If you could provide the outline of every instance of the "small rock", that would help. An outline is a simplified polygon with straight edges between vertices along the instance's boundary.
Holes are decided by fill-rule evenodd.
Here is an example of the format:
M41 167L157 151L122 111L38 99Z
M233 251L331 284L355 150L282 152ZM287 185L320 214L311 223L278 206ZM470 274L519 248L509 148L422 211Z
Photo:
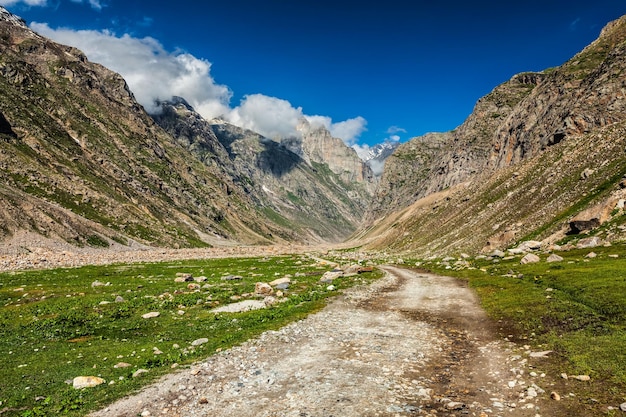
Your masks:
M74 389L80 389L94 387L102 384L107 381L99 377L93 376L81 376L75 377L72 381L72 385Z
M221 280L226 281L238 280L242 280L243 278L242 276L234 275L227 275L222 277L221 276Z
M568 375L566 373L562 373L561 376L562 378L567 380L568 379Z
M334 285L330 285L325 289L328 291L332 291L336 290L336 287Z
M446 404L446 408L449 410L459 410L465 408L465 404L458 402L451 401Z
M552 399L556 401L560 401L561 397L560 396L558 393L553 391L550 395L551 399Z
M598 255L594 252L592 252L588 253L585 257L586 258L596 258L597 256Z
M277 298L273 296L266 296L264 300L264 304L267 306L271 306L277 304L278 302Z
M199 346L203 344L208 342L210 340L207 338L202 338L194 340L191 344L191 346Z
M255 294L257 295L261 295L268 296L273 294L273 289L269 284L262 282L257 282L255 285Z
M188 273L176 273L176 277L175 282L192 282L194 279L192 274Z
M208 404L208 399L205 397L201 397L199 400L199 404Z
M187 288L190 290L198 290L202 287L198 284L196 283L191 283L187 285Z
M626 412L626 402L621 404L620 405L619 407L621 411Z
M143 410L140 415L142 416L140 417L147 417L151 416L151 412L148 410Z
M122 362L120 362L115 365L114 364L114 368L124 368L131 367L132 365L128 363Z
M590 376L586 375L578 375L576 376L572 376L571 378L581 381L590 381Z
M273 281L269 282L269 285L273 287L276 287L282 284L287 284L287 285L291 283L291 279L287 277L285 277L283 278L277 279Z
M139 369L133 373L132 376L134 378L138 377L144 374L150 372L146 369Z
M116 303L120 303L125 302L125 299L122 297L118 295L117 297L116 295L115 301Z
M546 357L551 353L554 351L541 351L539 352L532 352L528 355L532 358L542 358Z
M160 316L160 313L158 312L151 312L142 315L142 318L146 319L155 318Z
M205 276L198 276L200 277L195 277L194 280L196 282L205 282L209 279Z

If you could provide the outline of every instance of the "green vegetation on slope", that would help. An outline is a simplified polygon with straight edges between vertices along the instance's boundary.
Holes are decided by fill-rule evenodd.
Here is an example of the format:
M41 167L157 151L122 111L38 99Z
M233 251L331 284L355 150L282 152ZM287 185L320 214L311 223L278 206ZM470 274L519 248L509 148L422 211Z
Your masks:
M97 266L0 274L0 366L4 373L0 385L0 404L3 416L83 415L134 391L170 371L174 364L187 365L271 329L276 329L322 307L327 298L350 286L368 282L380 276L380 272L338 279L334 283L336 290L329 291L326 284L319 283L319 277L328 269L305 256L288 257L198 260L163 263ZM240 313L212 313L211 309L254 292L256 281L268 282L283 276L291 276L291 286L285 292L286 301L267 309ZM76 376L104 377L106 383L83 392L66 383ZM207 281L196 283L174 281L178 272L207 277ZM141 316L150 312L160 312L157 318L145 319ZM207 337L207 343L191 347L192 341ZM139 377L132 376L139 368L150 371ZM222 280L227 275L241 276L235 280ZM121 362L129 363L130 367L114 367Z

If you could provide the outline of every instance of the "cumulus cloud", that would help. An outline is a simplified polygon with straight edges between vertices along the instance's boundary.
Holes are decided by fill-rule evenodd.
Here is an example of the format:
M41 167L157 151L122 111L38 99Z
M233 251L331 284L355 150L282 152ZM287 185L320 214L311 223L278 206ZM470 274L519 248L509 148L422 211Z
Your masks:
M208 119L220 116L230 111L228 105L232 94L228 87L216 83L210 73L211 63L205 60L196 58L190 54L182 52L169 53L157 40L149 37L135 38L127 34L118 36L108 31L60 29L53 29L44 23L32 23L31 28L37 32L58 42L75 46L84 52L91 61L97 62L121 74L125 79L139 102L150 112L158 111L154 104L158 100L167 100L174 96L184 97L202 116Z
M11 6L19 3L23 3L29 6L44 6L47 4L47 0L0 0L0 6Z
M119 73L124 77L135 96L148 112L158 112L156 101L169 99L173 96L183 97L207 120L220 117L238 126L252 130L272 139L299 136L297 126L300 119L306 117L312 125L326 127L333 136L340 138L349 146L355 144L366 128L367 121L361 116L335 123L329 116L307 116L300 107L294 107L289 101L260 94L251 94L244 97L236 108L229 107L233 93L227 86L216 83L211 74L211 62L181 51L168 52L156 38L136 38L126 34L119 36L107 30L76 30L63 28L53 29L44 23L31 23L31 29L58 42L74 46L83 51L91 61L99 63ZM102 4L97 0L91 0L91 4Z
M341 138L349 145L353 145L358 139L361 134L366 130L366 126L367 122L363 117L360 116L337 123L333 123L330 127L330 131L333 136Z
M275 139L297 135L296 128L299 120L304 116L301 108L294 108L288 101L281 99L260 94L247 95L242 101L240 105L228 113L225 118L233 124L255 131L267 137Z

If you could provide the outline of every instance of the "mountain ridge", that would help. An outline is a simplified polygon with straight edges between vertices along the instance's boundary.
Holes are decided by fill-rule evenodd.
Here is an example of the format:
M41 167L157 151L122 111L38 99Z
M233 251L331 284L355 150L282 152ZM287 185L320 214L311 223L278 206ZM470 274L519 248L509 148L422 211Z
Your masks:
M300 233L294 233L294 225L285 223L282 217L258 207L241 185L234 182L220 163L206 164L191 155L188 150L156 124L138 103L122 77L98 64L92 63L77 49L52 42L27 28L21 19L1 9L0 30L0 125L0 158L3 206L0 210L0 239L5 240L22 230L81 246L109 247L113 245L129 246L136 242L143 245L174 247L218 245L228 242L243 244L284 243L309 236L306 224L299 225ZM356 226L347 220L342 233L349 233Z
M502 248L528 236L552 242L557 235L564 239L571 220L591 203L588 197L593 194L595 204L609 203L619 193L624 155L611 144L621 142L620 127L626 118L625 80L620 76L626 68L626 16L608 24L596 40L561 66L538 73L523 73L516 75L479 100L466 121L454 131L413 139L403 145L389 158L365 225L356 236L371 240L371 248L393 247L397 250L414 250L426 253L437 252ZM603 172L610 182L579 182L582 172ZM530 165L536 170L536 178L512 175L527 170ZM463 219L456 217L461 211L471 226L471 233L461 231ZM537 193L536 181L548 184L549 194ZM536 213L532 214L523 195L524 190L533 194L525 197L536 205ZM603 158L597 155L597 148L613 149ZM554 178L560 178L562 190L551 188ZM541 161L551 160L555 167L552 172ZM509 189L505 193L499 183L504 177ZM413 210L430 209L428 217ZM561 204L555 205L555 195L563 198ZM619 209L613 222L621 222ZM391 226L384 218L397 219ZM381 224L386 224L390 230L381 231ZM592 149L573 146L576 142ZM492 207L500 207L500 213L495 213ZM376 233L386 236L377 240ZM502 194L492 194L497 188ZM429 239L416 238L419 234Z

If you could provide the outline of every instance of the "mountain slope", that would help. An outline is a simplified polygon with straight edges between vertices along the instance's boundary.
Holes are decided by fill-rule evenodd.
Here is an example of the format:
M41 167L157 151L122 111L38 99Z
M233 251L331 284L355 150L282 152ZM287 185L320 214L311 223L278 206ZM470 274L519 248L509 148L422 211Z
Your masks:
M159 124L206 165L218 168L232 179L233 185L242 189L262 214L285 226L290 232L282 237L292 240L313 242L342 240L355 230L357 222L362 218L371 197L372 178L367 176L368 169L352 150L339 139L332 138L327 131L316 131L314 137L304 134L302 139L289 141L290 148L252 132L219 120L205 121L183 99L175 99L170 102L161 103L163 111L154 117ZM309 151L311 141L315 144L315 152Z
M233 240L243 243L259 243L275 241L286 228L259 214L248 195L218 168L200 162L157 125L136 101L122 78L102 66L89 62L81 52L73 48L57 44L32 32L16 17L0 8L0 154L1 178L0 239L9 239L16 231L26 230L80 245L91 244L106 246L115 242L127 244L137 241L145 244L169 246L202 246Z
M563 233L572 217L589 205L619 194L619 184L624 173L623 123L626 119L626 80L623 76L626 66L626 16L606 26L598 39L562 66L539 73L528 73L517 75L481 99L468 119L456 131L416 138L403 145L389 158L369 216L369 228L363 228L357 236L372 239L371 247L381 248L389 245L398 250L410 249L423 251L472 250L505 246L525 236L548 238L554 233ZM580 182L581 172L601 173L598 178Z

